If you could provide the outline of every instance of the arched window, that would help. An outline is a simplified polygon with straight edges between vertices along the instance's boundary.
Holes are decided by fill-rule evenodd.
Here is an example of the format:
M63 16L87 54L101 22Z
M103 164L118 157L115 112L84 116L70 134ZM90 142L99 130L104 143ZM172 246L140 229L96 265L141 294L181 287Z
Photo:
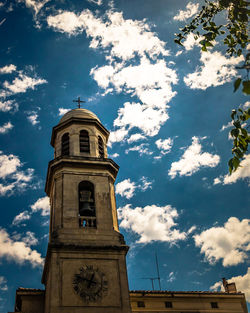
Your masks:
M89 135L87 131L85 130L81 130L80 133L79 141L80 147L80 152L82 152L89 153L90 151L89 139Z
M61 154L62 156L67 155L69 155L69 133L65 133L62 137L61 142Z
M100 158L104 158L104 147L102 138L99 136L98 137L98 144L99 154Z

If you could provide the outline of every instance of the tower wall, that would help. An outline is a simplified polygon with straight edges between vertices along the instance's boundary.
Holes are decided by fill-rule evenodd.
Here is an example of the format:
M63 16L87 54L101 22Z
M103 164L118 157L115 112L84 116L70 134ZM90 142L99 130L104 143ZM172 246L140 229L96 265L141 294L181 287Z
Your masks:
M58 125L53 128L51 143L55 150L55 159L49 163L46 184L46 193L50 198L51 210L49 242L42 281L45 285L45 313L71 312L76 313L131 313L130 306L126 262L126 255L128 250L123 237L119 231L117 216L114 186L119 167L115 162L107 158L107 142L109 133L94 114L86 110L78 109L69 112L63 117ZM88 152L80 152L81 144L90 148ZM84 131L84 140L80 141L80 131ZM89 137L86 140L86 130ZM89 146L85 143L89 141Z

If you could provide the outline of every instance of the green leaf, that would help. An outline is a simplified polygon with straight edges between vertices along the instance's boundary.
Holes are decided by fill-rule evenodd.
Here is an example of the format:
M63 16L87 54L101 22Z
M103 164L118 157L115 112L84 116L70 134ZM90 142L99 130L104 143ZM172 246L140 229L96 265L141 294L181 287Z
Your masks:
M246 139L248 137L248 133L246 129L242 128L241 127L241 131L244 137L245 135Z
M240 56L242 53L242 49L239 49L237 52L237 56Z
M241 124L240 121L236 120L233 124L236 128L241 128Z
M206 52L207 50L205 46L202 46L201 50Z
M235 80L234 85L234 92L236 92L240 85L242 80L241 78L237 78L239 79Z
M243 93L247 94L245 95L250 95L250 81L249 80L247 81L243 81L242 85L243 83L243 90L242 88Z
M233 159L234 158L230 159L228 163L229 169L229 170L230 176L233 170Z
M182 45L180 41L181 40L175 39L174 38L174 42L180 45Z
M232 129L230 133L232 137L237 137L239 134L239 129L237 128L233 128L235 129Z
M206 47L212 47L214 46L210 43L212 42L207 41L205 44Z
M233 120L236 114L236 110L234 110L236 109L232 110L231 117Z
M240 162L239 158L235 157L233 159L233 163L234 171L236 171L240 164Z

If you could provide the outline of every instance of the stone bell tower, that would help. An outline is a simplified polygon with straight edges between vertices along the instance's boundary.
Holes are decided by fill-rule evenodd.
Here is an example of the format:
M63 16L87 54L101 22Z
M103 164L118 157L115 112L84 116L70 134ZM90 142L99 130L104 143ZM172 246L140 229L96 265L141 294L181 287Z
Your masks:
M108 158L106 148L109 135L108 131L101 123L97 116L86 109L79 108L70 111L63 116L58 125L54 127L52 133L51 144L54 148L54 159L49 162L46 183L46 192L50 200L51 205L49 242L42 280L45 285L45 313L79 313L131 313L130 307L126 263L126 256L128 248L118 228L114 184L119 167L115 162Z

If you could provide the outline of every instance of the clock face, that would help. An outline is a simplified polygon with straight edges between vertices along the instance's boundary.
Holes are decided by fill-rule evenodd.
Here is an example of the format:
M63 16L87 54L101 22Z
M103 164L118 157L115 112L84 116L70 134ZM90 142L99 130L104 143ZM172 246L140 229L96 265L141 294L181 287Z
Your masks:
M82 298L86 301L96 301L100 299L107 294L108 287L108 283L106 278L104 274L97 269L99 268L94 268L93 266L89 266L85 265L79 269L79 273L75 274L73 278L73 287L75 292Z

